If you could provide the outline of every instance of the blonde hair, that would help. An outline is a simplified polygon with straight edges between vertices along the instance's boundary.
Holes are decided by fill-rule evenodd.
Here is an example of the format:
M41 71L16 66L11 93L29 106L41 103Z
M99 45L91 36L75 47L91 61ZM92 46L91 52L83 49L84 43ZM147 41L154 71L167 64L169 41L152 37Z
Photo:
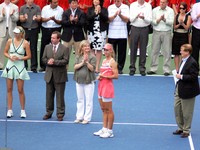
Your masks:
M104 47L105 48L106 46L109 50L111 55L111 57L115 59L115 54L114 49L112 44L108 43L106 43Z
M82 49L83 49L84 46L89 45L90 45L89 41L88 40L84 40L82 41L81 41L80 45L79 43L78 55L83 55L83 53L84 53Z
M183 47L185 49L182 51L190 52L188 53L192 54L192 45L190 44L184 44L180 47Z

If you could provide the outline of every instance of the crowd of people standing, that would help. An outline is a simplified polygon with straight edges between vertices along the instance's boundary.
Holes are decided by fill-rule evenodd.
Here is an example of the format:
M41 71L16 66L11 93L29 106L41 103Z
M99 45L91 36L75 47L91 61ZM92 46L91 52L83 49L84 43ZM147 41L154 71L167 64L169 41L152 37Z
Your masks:
M126 57L127 46L130 46L130 70L129 75L133 76L136 71L137 50L140 49L139 64L139 71L142 76L156 74L158 68L160 51L162 51L163 57L163 74L169 77L171 70L171 54L175 55L174 60L176 72L179 72L179 66L181 59L182 52L180 50L183 44L191 44L193 48L193 52L191 48L184 50L190 54L198 64L199 60L200 40L199 42L200 30L200 2L191 1L165 0L156 0L152 1L138 0L103 0L72 0L66 1L62 0L24 0L3 0L0 5L0 69L4 69L4 55L8 58L8 62L1 76L9 78L13 69L7 70L15 62L21 61L18 67L23 71L23 76L16 76L11 80L7 80L8 92L9 97L8 102L9 110L6 116L9 118L13 116L12 107L12 93L13 79L17 79L18 89L20 97L21 109L21 117L26 118L25 107L25 96L23 90L23 81L29 79L26 71L28 67L27 59L31 59L30 70L36 74L40 63L40 72L46 71L45 76L46 86L47 90L46 95L46 113L43 118L45 120L51 118L54 108L54 96L57 95L57 116L59 121L62 121L65 114L64 92L67 79L67 71L72 49L75 51L74 79L76 82L77 98L78 96L76 118L75 123L80 123L87 124L91 120L93 103L92 102L94 90L95 73L100 73L98 77L100 81L99 86L99 101L103 112L104 124L103 128L94 134L103 137L113 137L112 127L114 119L114 114L112 108L112 99L114 96L114 89L111 80L118 78L118 74L123 74ZM146 55L150 29L151 25L153 29L152 40L151 62L149 71L146 70ZM38 64L37 56L39 32L41 35L40 59ZM109 97L105 91L105 82L109 81L113 93L109 93ZM103 52L106 58L100 67ZM17 56L16 58L10 55L12 49ZM86 101L86 112L84 113L84 98ZM109 71L106 73L102 70L106 67ZM91 96L86 94L87 90L91 91ZM24 67L19 67L24 61ZM183 76L176 76L182 80ZM199 69L195 68L195 74ZM24 57L18 56L23 53ZM197 91L193 96L199 94ZM188 136L189 132L188 133L184 136ZM49 52L51 48L53 51Z
M70 48L70 54L72 49L73 49L76 55L78 50L80 42L85 39L89 40L91 48L96 57L96 68L95 72L99 73L99 66L102 56L103 47L107 41L113 45L115 53L115 57L118 65L119 74L123 74L123 70L127 55L126 57L127 46L130 46L130 58L129 75L134 75L136 71L137 52L138 48L140 50L139 63L139 71L142 76L154 74L156 74L158 68L160 51L162 51L163 59L163 74L167 76L170 75L171 69L171 54L175 55L174 60L176 70L180 62L180 52L179 54L180 44L191 43L194 49L193 56L198 63L199 43L197 36L199 35L199 14L198 10L199 6L195 1L161 0L148 1L142 0L88 0L71 0L67 1L51 0L12 0L3 0L0 5L2 20L0 27L4 33L0 39L1 50L0 51L0 70L4 67L3 49L8 38L13 36L11 32L17 24L18 25L22 26L25 31L25 39L30 42L31 53L32 55L31 59L30 70L35 73L38 71L45 71L46 66L42 63L42 57L45 46L51 42L50 38L52 33L56 31L62 32L61 40L64 45ZM153 28L152 40L151 63L149 71L146 71L146 58L147 46L149 39L149 27L152 26ZM41 33L41 46L38 48L38 43L39 33ZM39 64L37 58L37 50L40 49ZM28 67L27 61L25 62L26 69ZM10 10L10 15L5 15ZM195 6L192 12L192 7L195 3ZM178 40L181 39L182 43ZM191 24L193 25L191 29Z

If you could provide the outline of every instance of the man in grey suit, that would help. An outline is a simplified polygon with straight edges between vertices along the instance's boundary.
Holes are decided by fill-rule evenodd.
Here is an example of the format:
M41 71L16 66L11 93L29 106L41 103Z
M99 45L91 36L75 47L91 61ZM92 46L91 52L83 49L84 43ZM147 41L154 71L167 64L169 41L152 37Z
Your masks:
M4 2L0 4L0 69L1 71L4 66L4 54L3 56L5 46L8 39L14 37L13 29L17 26L16 22L18 21L19 17L19 15L18 6L10 2L10 0L4 0Z
M46 66L46 72L44 78L46 82L46 113L43 118L43 120L47 120L47 119L51 118L54 110L54 96L56 95L57 115L58 121L62 121L65 114L65 101L64 99L65 85L68 80L67 75L66 65L68 64L69 58L69 49L62 44L60 42L61 35L59 31L54 31L51 36L51 44L46 45L44 51L42 59L43 62Z

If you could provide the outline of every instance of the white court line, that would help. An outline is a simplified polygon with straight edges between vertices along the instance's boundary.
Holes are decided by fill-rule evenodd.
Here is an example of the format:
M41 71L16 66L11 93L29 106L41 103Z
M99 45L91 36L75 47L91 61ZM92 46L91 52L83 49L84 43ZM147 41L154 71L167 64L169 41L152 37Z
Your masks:
M149 75L148 74L145 76L150 77L173 77L173 75L165 76L161 74ZM131 76L128 74L120 74L120 76ZM68 74L72 74L73 76L74 72L67 72ZM138 74L134 74L134 76L141 76L139 73ZM44 73L43 74L46 72L38 72L38 74L40 73ZM27 71L31 73L33 72L31 71ZM200 79L200 76L197 77Z
M191 132L188 138L190 146L190 148L191 150L195 150L193 142Z
M67 124L71 124L73 123L74 125L74 121L55 121L49 120L51 121L41 120L7 120L9 122L17 122L32 123L57 123L61 124L60 123ZM173 126L173 127L178 125L174 124L163 124L147 123L122 123L116 122L113 124L120 125L127 125L142 126L169 126L167 127ZM90 122L90 124L102 124L102 122ZM4 119L0 119L0 122L5 122L6 120Z
M16 122L31 123L53 123L62 124L60 123L65 124L74 124L74 122L72 121L52 121L36 120L7 120L9 122ZM120 125L124 125L139 126L158 126L173 127L178 126L175 124L163 124L147 123L120 123L116 122L113 124ZM190 135L188 138L190 147L191 150L195 150L191 134ZM90 122L90 124L102 124L102 122ZM0 119L0 122L5 122L6 120L4 119Z

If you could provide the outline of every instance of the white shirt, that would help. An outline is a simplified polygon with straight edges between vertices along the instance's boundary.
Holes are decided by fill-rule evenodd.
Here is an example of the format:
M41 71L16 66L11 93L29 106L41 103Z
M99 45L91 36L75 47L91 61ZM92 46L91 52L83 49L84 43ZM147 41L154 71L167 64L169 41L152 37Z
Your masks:
M151 23L152 19L152 8L150 4L145 2L143 3L145 4L141 5L136 1L137 2L133 2L130 6L130 21L131 25L135 26L136 27L145 27L149 25ZM137 17L139 13L143 15L144 17L144 19L138 18Z
M174 13L173 9L167 6L166 7L163 11L160 7L159 5L158 7L154 8L153 11L153 19L152 21L153 29L157 31L171 31L172 29L173 24L174 20ZM165 23L162 19L159 23L157 23L157 19L159 19L163 13L166 20L166 21Z
M180 75L183 68L183 66L184 66L186 62L189 57L190 56L187 57L182 59L182 61L181 65L179 69L179 73Z
M75 16L75 15L77 8L73 10L74 9L70 8L71 12L71 14L74 18Z
M116 17L113 21L109 23L108 36L108 38L118 39L121 38L127 38L128 35L127 30L127 23L123 21L122 20L119 16L116 16ZM127 5L123 4L118 8L115 4L113 4L108 7L108 15L109 17L114 16L114 14L119 10L117 9L121 9L121 13L122 15L128 17L129 19L129 7Z
M193 21L193 26L198 29L200 29L200 16L198 19L197 16L198 15L200 14L200 2L197 3L195 3L192 8L191 17Z
M52 43L53 49L54 52L54 46L55 48L55 52L57 52L58 47L60 43L59 41L59 43L55 45L53 44Z
M49 18L53 16L55 16L56 21L57 20L60 20L61 22L62 18L63 10L60 6L57 6L57 7L53 9L49 6L51 5L48 5L44 6L41 13L41 17L44 18ZM43 21L42 26L46 28L55 28L60 27L62 26L56 23L52 20L48 20L50 21L44 22Z

